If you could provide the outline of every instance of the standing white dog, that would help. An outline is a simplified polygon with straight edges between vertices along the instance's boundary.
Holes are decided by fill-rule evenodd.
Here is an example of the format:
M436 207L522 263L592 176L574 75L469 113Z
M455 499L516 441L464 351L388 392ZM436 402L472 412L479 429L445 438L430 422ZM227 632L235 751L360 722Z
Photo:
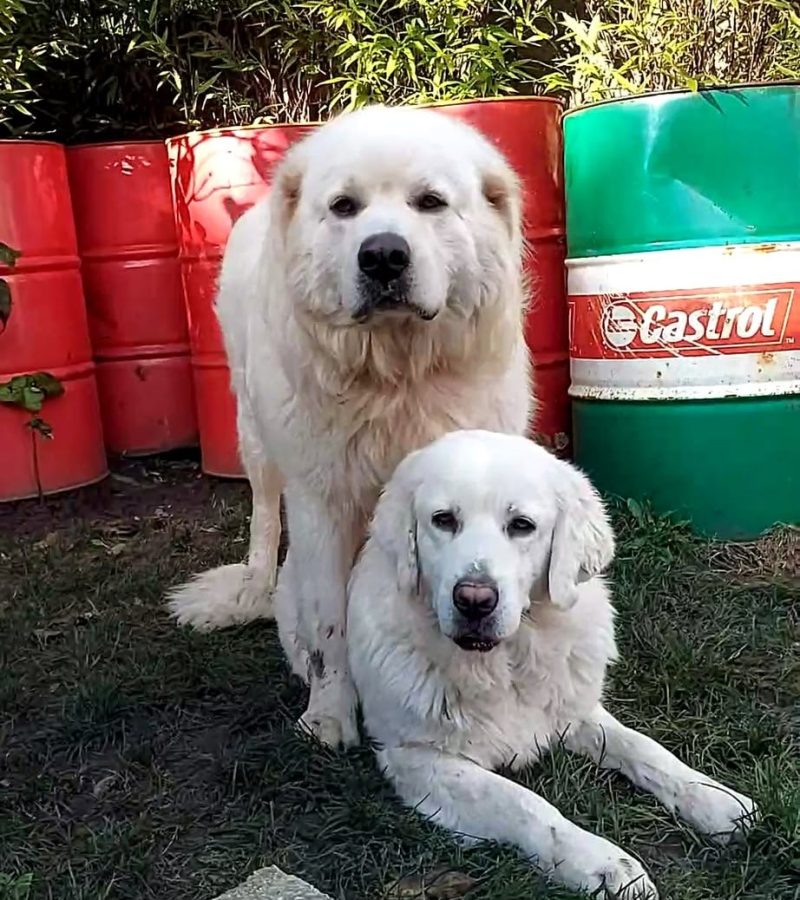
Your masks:
M295 671L310 682L310 701L301 723L329 745L356 742L355 696L347 670L345 631L347 578L381 487L400 460L409 452L450 430L470 426L523 434L531 413L529 366L523 334L523 290L521 272L520 195L516 177L500 153L468 126L432 111L375 107L342 116L293 147L277 170L269 198L246 213L232 230L223 263L217 306L238 403L240 448L253 493L249 563L213 569L172 592L171 609L179 622L209 629L270 615L280 533L279 502L284 491L291 545L275 594L275 612L283 645Z
M501 766L524 767L557 741L607 767L618 770L702 832L724 842L739 831L755 810L752 801L686 766L656 742L620 724L601 704L606 667L616 656L610 593L600 574L613 557L614 538L599 496L582 473L521 437L475 431L450 434L403 460L378 503L369 539L353 571L349 588L348 637L351 670L360 696L366 729L379 745L378 758L403 800L442 826L462 835L514 844L544 873L573 889L603 890L610 896L657 898L656 890L641 864L614 844L573 824L540 796L491 771Z

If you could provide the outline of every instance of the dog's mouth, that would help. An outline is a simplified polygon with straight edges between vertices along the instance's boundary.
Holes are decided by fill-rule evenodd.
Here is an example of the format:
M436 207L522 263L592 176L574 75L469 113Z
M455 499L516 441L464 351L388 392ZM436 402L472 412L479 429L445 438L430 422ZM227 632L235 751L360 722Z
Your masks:
M369 281L361 287L362 297L361 302L352 317L357 324L366 324L375 319L380 320L399 317L405 318L413 317L426 322L435 319L439 310L430 310L410 300L409 283L403 279L388 285L379 286Z
M438 311L432 311L407 301L398 301L388 294L385 299L381 298L376 302L370 302L359 307L353 315L353 320L358 324L367 324L377 318L382 319L390 317L405 318L412 316L427 323L436 318Z
M469 652L473 652L487 653L496 647L500 642L499 640L478 636L480 635L468 634L454 638L454 642L462 649Z

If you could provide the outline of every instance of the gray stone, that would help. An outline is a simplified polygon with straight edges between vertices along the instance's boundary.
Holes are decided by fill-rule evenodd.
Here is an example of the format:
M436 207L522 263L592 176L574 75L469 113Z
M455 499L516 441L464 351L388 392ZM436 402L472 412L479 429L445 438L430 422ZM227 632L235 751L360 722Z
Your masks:
M295 876L288 875L275 866L255 871L244 883L220 896L215 900L332 900L328 896L318 891L310 885Z

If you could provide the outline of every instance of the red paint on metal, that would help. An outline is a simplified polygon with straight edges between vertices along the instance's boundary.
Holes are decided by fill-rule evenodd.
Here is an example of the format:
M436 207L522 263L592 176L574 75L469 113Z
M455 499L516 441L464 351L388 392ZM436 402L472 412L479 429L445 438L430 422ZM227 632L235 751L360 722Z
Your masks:
M115 453L148 454L197 443L198 430L191 371L188 332L181 282L166 149L162 142L135 142L92 145L70 148L67 155L92 342L97 365L97 376L107 449Z
M0 403L0 501L37 495L37 466L42 492L53 493L97 481L107 473L95 378L78 260L64 150L59 144L29 141L0 141L0 240L23 253L12 270L0 266L0 276L10 285L13 307L6 328L0 334L0 380L46 370L60 380L66 390L61 397L46 400L40 417L53 427L53 440L46 440L29 429L30 414Z
M218 271L230 230L237 219L266 193L274 168L289 147L313 127L289 125L222 129L188 134L167 140L170 162L182 273L188 315L203 468L209 474L238 478L243 473L238 453L235 401L230 389L229 376L221 333L213 307Z
M545 98L508 98L449 104L436 107L439 111L456 116L478 129L501 150L521 178L524 203L524 230L527 247L526 270L531 288L529 310L526 321L526 339L532 355L538 408L532 430L543 443L568 455L571 451L571 416L568 392L570 380L565 267L565 220L562 131L560 123L562 108L557 101Z

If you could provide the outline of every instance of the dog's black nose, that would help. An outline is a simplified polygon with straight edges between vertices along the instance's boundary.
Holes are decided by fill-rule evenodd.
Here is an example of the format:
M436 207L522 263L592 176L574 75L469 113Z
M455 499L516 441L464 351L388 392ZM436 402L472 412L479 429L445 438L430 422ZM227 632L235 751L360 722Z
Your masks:
M453 601L456 608L467 620L476 621L486 617L496 608L499 600L499 594L497 586L493 579L487 578L464 578L457 582L453 591Z
M360 270L368 277L386 285L400 277L408 267L410 263L410 248L406 240L396 233L385 232L373 235L365 239L358 250L358 261Z

